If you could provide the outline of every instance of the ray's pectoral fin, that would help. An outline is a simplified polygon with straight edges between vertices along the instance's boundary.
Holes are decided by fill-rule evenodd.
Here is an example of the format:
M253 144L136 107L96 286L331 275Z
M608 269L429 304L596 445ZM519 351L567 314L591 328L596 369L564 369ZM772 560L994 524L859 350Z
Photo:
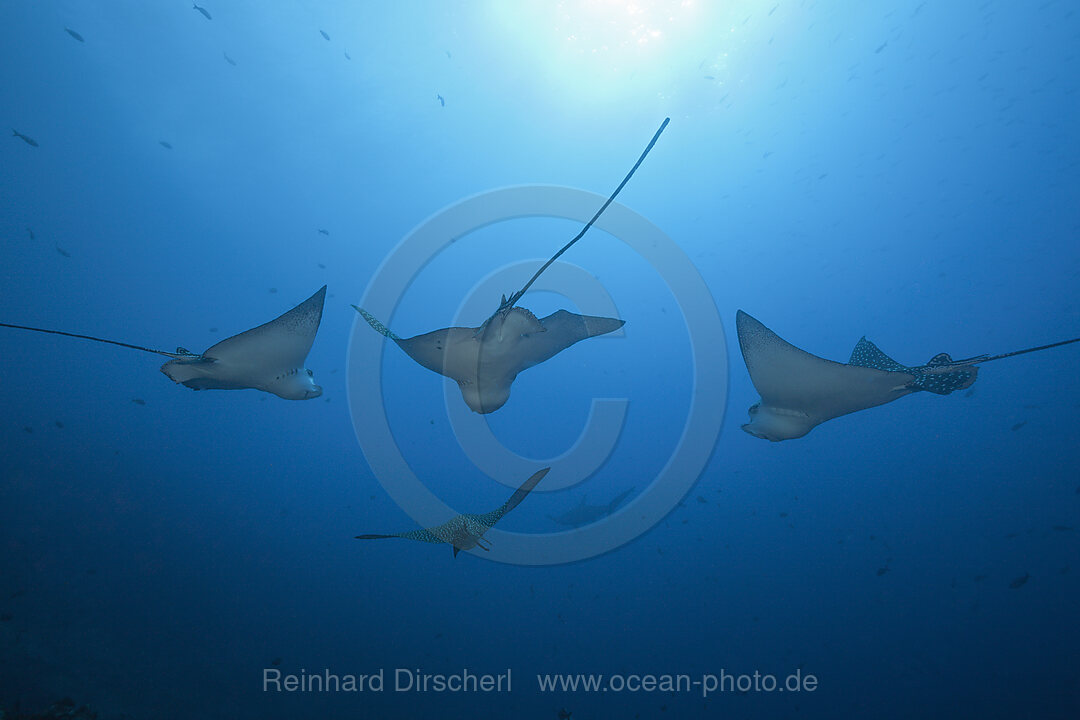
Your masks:
M161 367L161 371L176 382L196 390L213 389L256 389L269 392L285 399L302 400L321 396L322 388L314 383L312 372L303 367L320 324L326 291L324 286L307 300L272 321L219 342L200 356L170 360Z
M560 310L538 321L544 329L544 333L524 333L520 340L520 347L517 357L519 371L532 367L553 357L560 352L583 340L611 333L623 327L626 321L615 318L581 315L564 310Z

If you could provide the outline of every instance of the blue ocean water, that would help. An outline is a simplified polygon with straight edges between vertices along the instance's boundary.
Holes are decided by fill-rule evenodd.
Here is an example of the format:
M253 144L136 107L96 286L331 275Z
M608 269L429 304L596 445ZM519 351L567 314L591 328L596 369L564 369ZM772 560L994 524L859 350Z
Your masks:
M842 363L863 334L903 364L1008 351L1080 336L1080 139L1080 21L1071 2L620 2L209 2L67 2L5 2L0 9L0 116L10 136L0 143L0 322L50 328L171 350L180 344L196 352L281 314L327 284L323 320L307 362L324 394L298 403L253 390L192 392L156 372L163 358L100 344L0 327L0 709L30 713L66 696L108 718L452 718L873 717L945 716L1070 718L1079 716L1080 389L1075 345L986 364L971 390L940 397L924 393L825 423L803 438L772 444L738 430L758 396L739 354L734 312L743 308L799 348ZM449 421L458 390L373 333L349 305L378 299L369 285L411 231L461 201L512 186L555 186L608 195L666 116L672 121L618 201L670 237L707 287L727 338L710 367L691 360L702 338L682 319L681 282L670 283L623 238L596 228L562 258L600 281L626 324L624 336L589 339L519 376L507 406L485 417L492 434L513 456L556 459L575 445L595 398L627 398L618 440L595 473L572 487L546 492L556 469L498 527L544 541L575 509L645 495L676 449L706 373L726 391L707 411L723 428L691 490L660 521L608 552L564 564L531 566L404 540L357 541L353 535L413 530L418 524L391 494L401 477L375 476L373 446L356 427L383 416L414 473L455 512L487 513L528 474L489 478ZM480 306L492 309L581 227L567 217L522 217L469 232L422 266L383 322L405 337L450 325L465 298L495 272L528 259ZM397 676L509 674L510 691L395 690ZM383 674L382 691L281 690L266 678ZM800 691L739 687L703 693L703 677L799 676ZM357 387L374 369L354 364L362 343L381 343L381 402L357 404ZM600 675L604 690L541 689L538 674ZM548 289L521 302L540 317L575 303ZM690 689L639 688L646 675L687 677Z

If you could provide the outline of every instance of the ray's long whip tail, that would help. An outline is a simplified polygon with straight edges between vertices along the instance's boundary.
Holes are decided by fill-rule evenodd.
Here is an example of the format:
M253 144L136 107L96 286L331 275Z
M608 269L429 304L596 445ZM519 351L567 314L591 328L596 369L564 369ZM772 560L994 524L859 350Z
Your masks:
M960 360L951 361L946 365L953 366L958 366L973 365L1025 354L1053 348L1073 343L1080 342L1080 337L1043 345L994 355L982 355Z
M142 346L86 335L67 332L6 323L0 323L0 327L5 327L17 329L89 340L123 347L163 356L178 360L182 359L200 357L196 354L178 348L177 352L170 352L148 348Z
M502 303L496 313L513 308L530 287L549 266L586 234L586 233L615 199L643 162L669 123L670 119L666 117L634 165L618 186L601 207L576 236L565 245L542 266L522 288Z

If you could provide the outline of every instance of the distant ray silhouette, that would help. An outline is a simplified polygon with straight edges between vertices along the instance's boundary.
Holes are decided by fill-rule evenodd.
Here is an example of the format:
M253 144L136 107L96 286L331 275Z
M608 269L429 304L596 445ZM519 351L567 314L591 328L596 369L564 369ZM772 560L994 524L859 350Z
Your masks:
M590 524L604 517L610 516L635 489L631 487L617 495L606 504L598 505L588 504L583 494L579 504L567 511L557 516L548 515L549 519L560 525L577 528Z
M751 421L741 428L756 437L776 441L802 437L819 424L840 416L884 404L921 390L943 395L971 386L976 380L979 364L1078 342L1078 338L996 355L982 355L955 361L947 353L940 353L922 366L904 366L889 357L864 337L858 342L847 365L815 356L788 343L741 309L737 314L737 328L741 350L751 379L762 400L749 409Z

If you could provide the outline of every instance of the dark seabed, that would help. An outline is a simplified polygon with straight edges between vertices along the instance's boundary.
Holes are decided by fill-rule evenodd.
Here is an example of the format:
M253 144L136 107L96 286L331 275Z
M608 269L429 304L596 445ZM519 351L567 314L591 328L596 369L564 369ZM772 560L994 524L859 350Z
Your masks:
M0 322L113 340L136 348L0 326L0 717L152 720L342 718L753 718L1080 718L1080 381L1080 343L985 363L940 394L925 391L823 422L803 436L774 443L739 430L758 399L735 330L740 308L797 349L844 364L863 335L905 370L864 368L887 392L939 372L926 359L1002 353L1080 337L1080 15L1070 2L586 2L180 3L6 2L0 11ZM470 411L458 386L417 363L445 346L488 410L496 369L522 369L504 406L482 415ZM628 172L665 117L671 122L599 223L547 270L511 313L491 314L584 225ZM824 372L776 371L786 390L757 410L757 428L773 406L828 387ZM482 329L401 345L370 328L353 304L402 339L453 326ZM555 327L560 311L617 320L574 337ZM533 489L514 494L537 470L552 467ZM544 341L579 340L547 358Z

